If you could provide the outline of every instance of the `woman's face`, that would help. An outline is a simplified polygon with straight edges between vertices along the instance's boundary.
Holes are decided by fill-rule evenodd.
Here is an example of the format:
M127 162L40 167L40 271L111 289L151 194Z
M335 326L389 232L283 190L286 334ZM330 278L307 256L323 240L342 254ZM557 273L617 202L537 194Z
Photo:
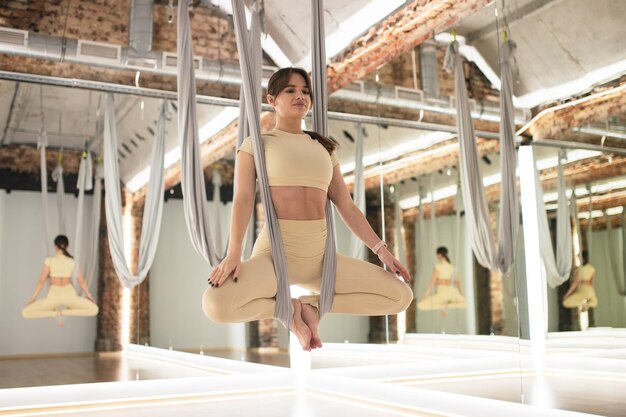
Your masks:
M296 118L303 119L308 112L311 106L311 98L309 89L304 78L300 74L294 73L290 75L289 84L274 97L270 95L267 96L268 103L273 106L278 116L285 118Z

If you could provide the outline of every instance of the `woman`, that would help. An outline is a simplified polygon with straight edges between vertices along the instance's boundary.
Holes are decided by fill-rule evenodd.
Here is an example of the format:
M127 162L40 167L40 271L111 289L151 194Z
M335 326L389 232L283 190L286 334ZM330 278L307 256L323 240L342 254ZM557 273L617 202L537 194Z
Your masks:
M563 298L563 306L567 308L581 308L586 311L589 308L595 308L598 304L597 297L593 286L594 284L596 273L595 267L590 264L587 251L582 251L583 265L579 270L569 288Z
M395 314L405 310L414 298L408 284L410 277L405 267L387 250L386 245L375 233L360 210L354 204L343 179L335 152L336 142L313 132L304 132L301 127L303 119L312 106L311 83L307 73L299 68L283 68L269 79L267 101L274 108L276 117L275 128L263 137L269 185L285 248L289 283L296 284L317 294L320 290L326 234L325 206L328 198L332 201L346 224L379 258L393 273L369 263L337 254L337 266L335 294L331 312L359 315L376 315ZM229 245L225 259L211 272L209 279L210 285L203 295L203 309L208 318L217 322L243 322L273 317L277 287L266 227L262 230L256 242L250 259L241 262L242 242L254 205L256 176L250 137L238 149L236 160L235 186ZM318 333L319 315L318 307L319 295L311 295L292 300L293 314L291 328L305 351L323 346Z
M442 310L442 316L447 316L447 308L466 308L466 299L462 296L460 282L458 279L453 279L455 268L450 262L447 248L442 246L436 249L437 263L433 270L430 282L419 302L417 306L419 310ZM436 286L435 295L430 295L431 291L434 286Z
M22 312L23 317L28 318L56 317L60 319L64 316L95 316L98 312L98 308L93 297L90 293L82 273L77 269L78 282L86 296L86 299L78 296L71 282L72 273L75 266L74 260L67 250L69 244L68 237L59 234L54 241L56 256L45 258L44 266L32 297L26 304ZM45 298L37 300L39 294L47 277L50 281L50 288ZM62 326L63 322L59 320L57 325ZM65 310L56 310L63 306Z

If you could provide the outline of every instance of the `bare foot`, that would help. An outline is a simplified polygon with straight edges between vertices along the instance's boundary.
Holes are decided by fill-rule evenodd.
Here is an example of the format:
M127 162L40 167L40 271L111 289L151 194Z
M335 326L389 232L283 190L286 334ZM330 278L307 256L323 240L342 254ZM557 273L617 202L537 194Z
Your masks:
M64 327L64 324L62 311L57 311L56 316L56 323L57 327L62 328Z
M310 351L311 349L310 342L311 344L311 331L307 325L302 318L302 303L296 299L292 299L294 310L293 317L291 322L290 329L297 337L304 351Z
M441 316L444 318L448 316L448 312L446 308L444 308L441 312Z
M309 328L312 334L310 344L311 349L320 348L322 347L322 342L318 332L318 327L320 318L319 316L319 312L317 308L308 304L302 304L302 318L304 322Z

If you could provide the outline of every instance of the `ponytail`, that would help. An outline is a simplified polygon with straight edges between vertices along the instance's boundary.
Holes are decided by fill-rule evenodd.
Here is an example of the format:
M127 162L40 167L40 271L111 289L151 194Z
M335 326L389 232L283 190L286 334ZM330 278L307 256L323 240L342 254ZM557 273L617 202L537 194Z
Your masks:
M58 235L54 240L54 244L57 248L61 250L65 257L73 258L73 257L67 250L68 245L69 247L69 242L68 238L64 235Z

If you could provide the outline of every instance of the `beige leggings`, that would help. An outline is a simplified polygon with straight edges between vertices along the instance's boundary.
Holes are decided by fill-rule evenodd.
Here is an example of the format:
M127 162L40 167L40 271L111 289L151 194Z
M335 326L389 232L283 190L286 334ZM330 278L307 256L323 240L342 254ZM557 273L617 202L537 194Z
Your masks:
M435 292L435 294L428 297L418 303L416 307L420 310L441 310L445 308L466 308L466 301L455 286L451 285L437 285Z
M203 310L206 316L213 321L222 323L251 321L274 317L275 299L277 285L267 232L264 227L255 243L251 258L243 262L237 282L229 278L218 288L208 287L203 296ZM358 315L375 315L396 314L405 310L413 299L413 294L410 287L393 274L374 264L344 256L338 253L335 294L331 312ZM305 221L279 219L279 224L285 248L289 281L291 285L297 285L315 294L299 298L303 303L318 306L326 235L326 219Z
M585 284L581 284L572 295L563 300L563 306L567 308L575 308L582 307L586 301L588 307L595 308L598 304L598 302L594 288L592 285Z
M78 296L75 291L73 285L51 285L45 298L38 300L27 306L21 311L24 318L35 318L56 317L58 307L65 307L61 314L65 316L95 316L98 312L98 306L89 300Z

